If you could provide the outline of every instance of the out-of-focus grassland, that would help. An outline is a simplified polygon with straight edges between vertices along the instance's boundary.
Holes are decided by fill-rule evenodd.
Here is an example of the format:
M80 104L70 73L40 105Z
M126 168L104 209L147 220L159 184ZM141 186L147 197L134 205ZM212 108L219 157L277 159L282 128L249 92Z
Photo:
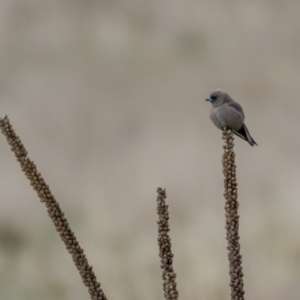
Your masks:
M158 257L155 192L158 185L166 187L170 206L172 247L175 255L174 267L177 273L180 299L229 300L229 281L225 234L223 183L221 168L222 145L221 134L211 123L208 116L210 107L204 100L214 88L221 88L229 92L243 107L246 113L246 124L259 146L253 149L242 140L236 139L240 210L240 230L247 299L300 299L300 187L299 183L300 161L300 105L299 82L300 76L299 1L206 1L119 1L70 1L2 0L0 6L0 114L8 114L13 125L66 214L109 299L151 300L163 298ZM0 135L0 299L12 300L19 299L67 300L88 299L88 294L71 260L48 217L45 209L29 185L8 147L4 137Z

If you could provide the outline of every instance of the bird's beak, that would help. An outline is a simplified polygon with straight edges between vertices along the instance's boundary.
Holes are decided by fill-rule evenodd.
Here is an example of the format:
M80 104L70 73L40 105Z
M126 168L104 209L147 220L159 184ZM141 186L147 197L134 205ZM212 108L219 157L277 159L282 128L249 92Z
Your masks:
M208 98L207 98L204 100L211 102L214 100L210 97Z

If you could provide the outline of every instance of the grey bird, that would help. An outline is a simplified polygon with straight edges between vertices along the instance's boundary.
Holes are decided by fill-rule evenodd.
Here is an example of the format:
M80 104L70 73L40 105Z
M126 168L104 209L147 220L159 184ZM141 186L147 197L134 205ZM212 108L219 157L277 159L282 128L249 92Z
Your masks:
M210 113L210 118L215 125L217 127L222 130L225 127L232 129L233 133L248 142L251 146L258 145L251 136L244 122L245 116L242 107L236 102L225 92L221 90L216 90L211 93L210 97L205 100L211 102L212 105Z

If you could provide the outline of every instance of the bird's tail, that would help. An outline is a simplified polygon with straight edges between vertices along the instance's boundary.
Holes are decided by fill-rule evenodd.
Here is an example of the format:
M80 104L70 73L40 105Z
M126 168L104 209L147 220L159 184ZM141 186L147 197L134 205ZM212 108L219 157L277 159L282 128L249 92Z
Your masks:
M242 128L238 131L233 131L234 135L235 134L246 141L252 146L257 145L257 144L251 136L245 124L243 124Z

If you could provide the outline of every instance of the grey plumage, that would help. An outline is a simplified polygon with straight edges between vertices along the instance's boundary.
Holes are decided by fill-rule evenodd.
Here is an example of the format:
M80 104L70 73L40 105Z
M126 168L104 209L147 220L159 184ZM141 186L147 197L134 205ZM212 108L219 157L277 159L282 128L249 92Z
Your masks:
M210 117L215 126L222 130L223 127L227 127L233 130L233 133L246 141L252 146L257 145L253 138L251 136L244 122L245 116L242 107L236 102L225 92L221 90L216 90L205 100L210 101L212 105L210 113Z

